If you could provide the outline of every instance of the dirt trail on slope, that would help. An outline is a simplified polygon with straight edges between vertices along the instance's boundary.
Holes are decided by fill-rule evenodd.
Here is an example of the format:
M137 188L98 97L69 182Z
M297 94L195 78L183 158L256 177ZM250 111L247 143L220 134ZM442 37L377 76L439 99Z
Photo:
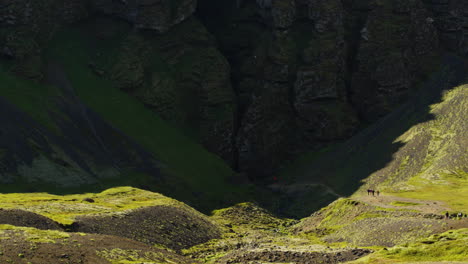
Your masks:
M408 198L404 198L390 195L381 194L378 196L366 195L362 195L352 196L353 199L372 205L381 207L385 208L398 209L405 209L414 210L418 211L422 213L433 214L439 214L441 215L447 211L451 210L446 204L440 201L430 200L421 200ZM394 204L401 204L400 206Z

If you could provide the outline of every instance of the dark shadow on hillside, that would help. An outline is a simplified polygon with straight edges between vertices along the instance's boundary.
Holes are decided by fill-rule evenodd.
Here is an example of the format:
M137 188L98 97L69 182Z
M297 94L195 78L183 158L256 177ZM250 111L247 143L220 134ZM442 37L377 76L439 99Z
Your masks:
M86 107L70 94L65 94L61 99L57 99L58 109L50 114L54 119L58 128L58 133L47 128L7 101L0 97L0 125L2 129L2 135L0 139L0 147L2 151L0 172L2 184L0 188L0 192L49 192L55 194L67 194L100 191L114 185L110 181L126 182L113 179L117 175L123 175L128 172L150 175L155 182L159 180L160 174L157 161L143 148L119 131L108 124L96 114ZM26 180L15 175L28 175ZM127 182L137 181L137 179L128 179ZM155 184L148 180L147 185ZM61 179L58 184L54 179ZM144 184L136 187L145 188Z
M403 104L391 113L358 134L349 140L306 164L302 164L295 174L298 184L319 183L332 189L341 196L348 196L356 192L363 185L362 181L375 172L383 168L393 160L393 156L404 144L394 142L397 138L416 125L434 119L430 111L430 106L441 101L443 91L456 87L466 81L467 69L465 62L457 56L448 54L444 56L440 64L441 68L436 72L411 96L407 103ZM337 198L330 197L329 201L321 201L325 204ZM289 201L294 204L300 202L293 198Z
M147 148L114 126L107 120L87 106L77 94L62 65L54 61L50 61L45 71L45 80L48 84L59 88L60 92L51 100L45 95L50 105L47 106L48 114L53 124L45 124L42 120L38 120L28 111L0 96L0 193L22 193L43 192L62 195L67 194L96 193L113 187L130 186L159 193L186 203L205 213L231 202L227 199L222 201L211 199L208 194L198 192L188 187L187 183L165 171L166 165Z
M58 110L50 113L59 128L59 133L53 132L10 103L0 97L0 192L47 192L55 194L98 192L111 187L126 185L163 193L177 199L178 197L171 194L173 190L159 188L169 186L183 188L173 179L168 180L160 172L160 164L151 154L123 133L110 125L97 114L90 110L78 99L64 73L59 66L52 63L47 70L48 82L61 88L63 94L56 100ZM275 192L268 189L255 189L257 201L275 213L291 217L305 217L338 197L329 190L342 196L347 196L355 192L362 185L361 181L374 172L383 168L392 160L394 155L403 145L399 143L394 143L395 139L415 125L433 119L429 111L431 105L441 100L442 91L456 86L465 81L467 68L463 60L453 55L446 55L441 62L441 69L437 72L412 96L408 102L343 144L313 160L303 168L297 176L298 183L317 183L324 184L310 187L306 192ZM208 204L194 194L192 199L183 200L201 211L206 212L219 207L224 201ZM57 177L62 179L61 184L47 182L47 177ZM31 175L29 182L16 175ZM76 186L68 188L63 186Z
M161 163L143 147L107 122L83 103L76 95L62 68L58 64L50 63L45 72L46 82L59 88L61 92L49 101L48 113L52 120L54 129L33 118L17 106L0 96L0 192L10 193L15 192L48 192L54 194L68 194L92 192L100 192L108 188L125 185L131 185L138 188L157 190L154 186L165 186L165 180L160 171Z

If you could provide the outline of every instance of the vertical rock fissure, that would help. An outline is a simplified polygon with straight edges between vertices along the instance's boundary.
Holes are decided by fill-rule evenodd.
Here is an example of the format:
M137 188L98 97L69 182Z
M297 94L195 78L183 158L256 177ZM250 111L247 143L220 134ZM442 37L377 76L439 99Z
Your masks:
M352 10L352 7L348 7L346 14L348 16L348 20L353 18L354 16L357 21L348 26L347 32L345 40L348 44L347 46L346 59L346 65L347 69L344 77L346 90L346 99L349 104L353 107L355 107L355 103L352 99L353 94L352 85L352 80L354 73L358 67L358 63L357 58L359 49L362 41L366 41L363 39L366 28L365 27L367 21L368 15L369 10Z

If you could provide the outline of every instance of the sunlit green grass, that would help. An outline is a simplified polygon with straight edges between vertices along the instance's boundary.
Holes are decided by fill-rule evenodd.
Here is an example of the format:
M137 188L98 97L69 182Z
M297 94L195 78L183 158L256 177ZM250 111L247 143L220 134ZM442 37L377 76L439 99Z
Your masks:
M61 240L69 238L70 234L64 232L53 230L40 230L35 228L25 227L19 227L10 225L6 225L0 224L0 241L3 239L8 239L8 240L12 238L12 236L17 237L19 234L25 237L27 241L34 243L56 243L57 240Z
M390 193L389 194L402 197L425 200L433 200L442 201L454 211L468 212L468 173L460 172L461 173L445 175L440 181L427 181L422 179L418 176L409 180L408 184L414 188L414 190Z
M33 212L47 217L59 223L66 225L73 224L75 216L94 214L111 214L143 207L162 205L178 207L183 207L191 211L188 206L178 201L159 194L130 187L119 187L106 190L100 193L91 193L67 195L54 195L46 193L22 193L0 194L0 208L9 209L21 209ZM95 200L91 203L83 200L86 198Z
M387 263L410 262L416 262L429 261L433 262L450 261L455 261L465 263L468 261L468 229L466 228L457 230L453 230L437 235L433 235L417 242L393 247L388 249L383 249L373 254L352 263Z

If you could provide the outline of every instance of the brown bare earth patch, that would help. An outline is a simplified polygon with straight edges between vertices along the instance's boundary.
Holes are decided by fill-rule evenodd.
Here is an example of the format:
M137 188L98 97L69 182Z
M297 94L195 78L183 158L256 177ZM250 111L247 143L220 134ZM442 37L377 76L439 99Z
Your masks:
M363 196L356 199L340 199L319 211L304 219L298 224L292 227L293 234L316 234L324 241L328 243L344 242L349 245L364 247L369 246L391 247L403 243L411 242L415 240L452 229L468 227L468 222L466 218L461 220L451 219L445 219L441 213L434 214L443 208L443 202L435 201L426 201L386 196Z
M367 249L354 249L350 250L346 250L332 253L316 252L305 252L283 251L264 251L236 252L229 254L214 263L221 264L249 263L253 264L276 263L307 263L311 264L320 263L342 263L346 261L356 260L361 257L368 255L371 251Z
M49 229L54 230L60 230L61 228L59 224L52 220L46 217L30 212L22 210L17 209L13 209L9 210L3 209L0 208L0 224L8 224L12 225L28 227L32 227L45 230Z
M404 217L397 218L387 217L379 217L375 218L369 218L356 221L340 229L332 234L325 237L324 240L329 243L338 242L346 242L358 246L380 246L391 247L399 244L413 241L419 238L423 238L435 233L439 230L443 229L443 221L431 219L427 219Z
M420 200L400 197L383 194L377 196L367 195L353 196L354 199L377 206L384 207L382 208L402 209L415 210L423 213L434 214L441 214L446 211L450 210L450 208L440 201ZM397 206L398 203L402 204L404 206Z
M54 231L41 231L45 233L36 234L37 231L32 228L25 230L12 227L10 229L0 231L0 263L31 263L40 264L63 263L91 263L95 264L106 263L175 263L186 264L195 262L171 252L146 245L142 243L123 238L105 235L101 235L74 233L66 233Z
M220 237L221 233L217 225L216 225L202 215L194 213L184 209L168 206L154 206L109 215L97 216L87 216L77 217L75 222L71 227L73 231L79 232L104 234L125 237L151 245L157 244L178 250L200 244L212 239Z

